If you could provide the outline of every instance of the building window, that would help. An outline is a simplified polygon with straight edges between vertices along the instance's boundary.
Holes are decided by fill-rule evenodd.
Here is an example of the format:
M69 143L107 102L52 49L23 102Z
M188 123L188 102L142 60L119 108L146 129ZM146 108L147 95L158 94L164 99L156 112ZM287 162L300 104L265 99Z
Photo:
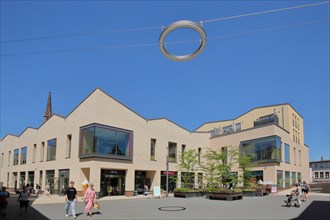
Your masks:
M235 126L235 130L237 131L241 131L241 123L236 123Z
M289 188L290 186L290 171L285 171L285 188Z
M26 164L27 154L27 147L23 147L22 149L21 147L21 159L20 164Z
M297 174L298 182L301 182L302 181L301 176L301 172L298 172Z
M169 142L168 145L168 161L171 162L177 162L177 143Z
M293 127L295 127L294 114L292 114L292 119Z
M234 126L231 125L223 127L223 134L230 133L234 132L233 131L233 127Z
M300 144L300 136L299 131L297 137L298 135L298 144Z
M297 127L299 131L299 127L300 121L299 123L299 118L297 118Z
M14 159L13 157L14 161L13 159L13 165L18 165L19 151L19 149L15 149L14 152Z
M295 143L295 132L293 128L293 140Z
M299 164L301 167L301 150L299 150Z
M186 145L182 145L181 150L181 157L183 163L184 161L184 155L185 153Z
M10 166L11 158L11 151L9 151L8 158L8 166Z
M1 156L1 165L0 166L3 167L4 153L2 153Z
M226 165L228 161L227 160L227 147L222 147L221 150L223 158L222 159L222 164L225 164Z
M279 188L283 188L283 171L281 170L277 170L277 187Z
M112 158L119 159L132 160L133 156L132 154L133 146L133 132L126 130L103 125L93 124L88 126L82 127L80 131L80 147L79 151L80 153L79 158L94 157L99 157Z
M154 160L152 161L156 160L155 155L156 139L151 139L151 144L150 148L151 146L150 151L150 160Z
M201 152L202 148L198 148L198 165L202 164L201 163Z
M43 162L44 160L44 156L45 142L43 142L41 143L40 156L40 162Z
M296 148L294 148L294 163L296 166Z
M36 161L36 156L37 146L35 143L33 146L33 153L32 162L35 163Z
M325 172L325 178L328 179L329 179L329 172Z
M289 145L285 143L284 145L285 149L285 161L286 163L290 163L290 145Z
M297 183L296 174L296 172L292 172L292 185L296 185L294 184Z
M281 160L281 138L277 136L272 136L268 137L259 139L251 140L241 142L240 147L240 152L241 156L247 156L252 158L252 161L259 162L276 161L280 162Z
M316 179L320 178L318 176L318 172L315 172L314 174L314 178Z
M71 149L72 135L70 134L71 135L67 135L66 148L66 158L70 158L71 156Z
M47 161L51 161L56 159L56 139L50 139L52 140L48 140L47 143Z
M320 179L323 179L324 177L324 172L320 172Z

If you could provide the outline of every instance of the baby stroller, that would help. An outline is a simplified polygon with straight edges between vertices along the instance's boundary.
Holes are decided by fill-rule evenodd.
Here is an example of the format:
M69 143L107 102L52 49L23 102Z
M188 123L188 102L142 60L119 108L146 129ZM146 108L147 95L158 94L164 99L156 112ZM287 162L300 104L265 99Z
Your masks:
M298 196L300 195L296 195L296 191L294 190L290 193L292 194L288 194L286 195L287 199L285 200L284 201L287 207L296 206L294 207L298 207L301 205L298 202L297 196Z

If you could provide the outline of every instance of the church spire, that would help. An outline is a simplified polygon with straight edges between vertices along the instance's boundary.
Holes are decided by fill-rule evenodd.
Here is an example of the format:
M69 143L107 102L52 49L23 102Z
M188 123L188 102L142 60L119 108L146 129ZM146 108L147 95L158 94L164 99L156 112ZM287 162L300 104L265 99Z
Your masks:
M47 103L46 110L44 116L44 122L46 122L52 115L52 109L51 96L51 92L49 92Z

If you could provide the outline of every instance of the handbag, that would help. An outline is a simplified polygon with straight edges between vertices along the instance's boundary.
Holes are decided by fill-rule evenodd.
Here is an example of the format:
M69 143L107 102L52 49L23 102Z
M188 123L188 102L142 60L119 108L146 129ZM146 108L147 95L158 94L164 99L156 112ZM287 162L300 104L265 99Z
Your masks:
M93 205L94 209L100 209L100 203L96 202L95 201Z

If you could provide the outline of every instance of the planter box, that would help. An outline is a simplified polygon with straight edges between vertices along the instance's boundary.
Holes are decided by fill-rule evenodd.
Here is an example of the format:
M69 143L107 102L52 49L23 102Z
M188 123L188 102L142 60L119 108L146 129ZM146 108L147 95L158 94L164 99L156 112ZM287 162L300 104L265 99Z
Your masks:
M188 198L199 197L203 197L204 195L204 193L200 192L174 192L174 197L183 198Z
M243 196L250 197L261 196L262 195L261 192L255 191L243 191Z
M243 193L224 194L214 193L208 193L210 194L206 195L206 198L213 199L225 200L230 201L243 199Z

